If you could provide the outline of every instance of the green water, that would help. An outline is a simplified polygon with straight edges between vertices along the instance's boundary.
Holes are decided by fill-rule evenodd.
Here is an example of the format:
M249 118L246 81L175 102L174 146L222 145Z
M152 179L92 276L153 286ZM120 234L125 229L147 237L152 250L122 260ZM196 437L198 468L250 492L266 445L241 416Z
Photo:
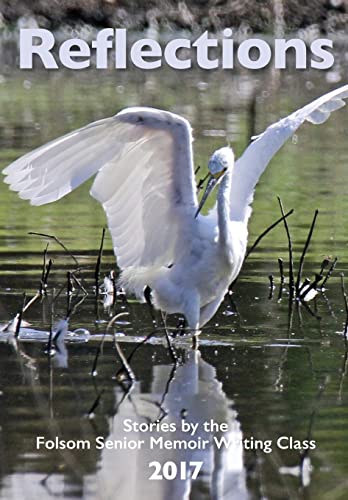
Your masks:
M57 244L50 242L48 255L54 261L49 280L48 297L35 303L23 317L31 325L22 329L17 347L7 342L8 335L0 334L0 441L0 498L146 498L184 498L185 482L178 480L149 481L149 462L204 460L206 470L193 483L190 498L280 498L342 499L347 497L348 452L347 448L348 414L347 349L343 335L345 316L339 272L347 273L348 253L346 231L348 168L348 112L343 108L322 126L304 125L275 157L257 187L250 227L250 243L279 216L277 194L287 209L296 209L289 220L297 263L316 207L320 212L305 264L305 276L312 278L325 256L338 257L337 267L327 286L326 294L310 305L313 314L295 305L290 316L286 291L278 301L279 285L278 257L283 258L287 275L287 239L281 225L265 238L246 263L234 289L233 304L227 299L202 333L200 355L190 352L190 342L175 344L180 362L176 368L160 335L139 348L131 363L137 382L127 395L114 377L121 365L111 336L115 332L126 355L154 328L148 308L130 299L107 308L93 296L94 268L105 218L102 209L88 194L88 186L83 186L56 204L32 208L0 183L0 323L12 319L21 305L23 291L31 298L39 286L45 239L27 234L31 231L57 235L77 258L82 269L79 275L90 294L71 316L70 331L83 328L89 331L67 336L67 356L49 362L44 351L50 324L65 316L68 305L64 287L51 312L50 300L65 283L66 271L74 269L74 262ZM146 105L163 108L185 115L194 127L195 164L202 166L197 177L203 176L209 154L230 140L238 156L246 146L250 133L260 133L267 125L332 88L321 72L241 74L163 71L159 72L19 72L6 70L0 82L0 167L54 137L131 105ZM227 422L238 437L273 441L272 453L249 449L236 453L167 451L96 451L35 449L35 440L38 435L68 439L123 438L122 422L126 417L138 422L152 421L165 412L164 422L180 423L183 409L187 414L186 420ZM317 448L308 452L280 449L274 444L283 434L298 440L315 439ZM110 327L95 377L90 376L97 347L110 319L117 312L129 313ZM212 469L233 478L230 493L223 496L210 474ZM102 264L102 277L115 266L108 234ZM84 417L101 393L94 420ZM268 275L273 274L276 288L271 299ZM72 299L73 306L82 296L76 290Z

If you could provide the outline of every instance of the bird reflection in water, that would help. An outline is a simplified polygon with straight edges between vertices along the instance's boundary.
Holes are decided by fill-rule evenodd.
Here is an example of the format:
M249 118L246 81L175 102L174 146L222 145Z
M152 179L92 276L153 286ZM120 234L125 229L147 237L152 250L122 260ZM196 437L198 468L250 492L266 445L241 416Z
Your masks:
M150 393L141 393L140 382L136 382L129 398L124 399L117 412L110 420L110 431L104 442L111 441L144 442L136 449L103 449L101 453L98 472L85 480L86 493L92 498L100 491L105 499L115 498L115 491L119 500L134 500L142 498L161 499L201 499L208 498L232 500L248 498L246 482L246 473L243 461L242 433L236 411L231 408L232 401L228 399L222 389L222 385L216 378L215 368L203 360L199 351L185 352L186 359L184 363L177 366L173 378L170 366L155 366L153 370L153 379ZM170 461L177 465L178 473L172 480L149 480L155 470L148 465L156 460L162 466ZM136 427L153 422L158 422L159 431L147 432L135 431L125 432L125 421L127 427ZM205 432L203 424L213 421L215 429L225 422L228 431L224 432L219 431ZM197 429L193 436L180 430L183 422L196 425ZM197 479L192 479L193 467L189 466L190 462L203 462ZM228 447L217 448L214 438L218 441L223 438L232 444ZM180 466L182 462L186 470L191 470L184 479L180 478ZM168 448L158 446L150 447L153 441L167 443ZM190 442L198 444L198 448L193 449L186 448ZM170 443L180 442L182 446L170 449ZM176 428L175 432L167 432L161 428ZM124 395L117 391L117 399Z

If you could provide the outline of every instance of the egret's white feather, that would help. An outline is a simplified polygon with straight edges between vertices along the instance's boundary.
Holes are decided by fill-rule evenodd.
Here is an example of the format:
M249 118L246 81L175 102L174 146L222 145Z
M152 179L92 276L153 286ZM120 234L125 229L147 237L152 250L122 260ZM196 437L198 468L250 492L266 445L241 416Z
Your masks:
M320 124L326 121L332 112L339 109L345 105L344 99L348 98L348 84L322 96L286 117L271 125L261 134L255 137L253 141L238 160L235 165L232 178L232 185L230 203L230 214L231 220L240 221L247 223L251 213L251 209L250 205L253 201L254 189L260 177L271 160L276 153L282 146L295 132L301 124L305 121L315 124Z
M69 193L93 175L97 174L91 190L92 196L102 203L106 213L119 267L165 265L171 263L179 241L188 232L184 230L187 219L192 220L197 206L196 190L194 180L191 127L185 119L168 112L147 108L131 108L122 111L116 116L96 122L53 141L20 158L4 170L5 180L12 190L18 191L21 198L30 200L34 206L55 201Z
M32 205L38 205L55 201L73 190L97 172L101 166L115 154L116 147L110 134L115 133L115 121L112 117L96 122L53 141L23 156L6 168L3 172L6 176L5 182L10 184L10 189L18 192L21 198L30 200Z
M170 264L176 256L175 252L180 240L184 242L187 232L186 227L193 219L197 203L193 166L191 142L191 130L187 121L171 113L143 108L136 108L123 111L117 115L117 120L129 127L129 143L133 141L125 154L121 154L104 165L98 174L90 192L103 206L106 213L115 251L120 267L166 265ZM134 140L134 129L141 129L141 137L136 143Z

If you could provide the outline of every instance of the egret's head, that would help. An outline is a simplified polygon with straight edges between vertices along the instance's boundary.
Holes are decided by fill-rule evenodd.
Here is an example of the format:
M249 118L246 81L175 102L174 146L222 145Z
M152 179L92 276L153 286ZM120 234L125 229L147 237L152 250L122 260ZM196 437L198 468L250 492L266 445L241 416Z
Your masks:
M210 159L208 164L208 168L210 175L218 180L230 169L232 169L234 164L234 155L233 150L229 147L224 147L214 152Z
M202 208L206 201L209 195L217 184L218 184L228 171L232 169L234 165L234 155L233 150L229 147L224 147L214 152L209 161L208 166L208 180L206 188L201 201L195 215L197 217Z

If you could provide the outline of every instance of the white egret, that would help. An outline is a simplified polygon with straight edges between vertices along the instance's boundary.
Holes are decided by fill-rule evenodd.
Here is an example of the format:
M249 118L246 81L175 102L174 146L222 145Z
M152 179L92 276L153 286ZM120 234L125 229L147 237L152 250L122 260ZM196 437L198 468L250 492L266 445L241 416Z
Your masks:
M122 271L119 283L142 300L145 287L151 287L154 306L168 313L183 313L190 328L196 331L214 315L223 299L229 285L238 275L245 255L248 235L247 227L255 185L272 157L305 120L319 125L328 118L331 112L345 105L343 99L348 97L348 84L321 97L270 126L250 144L242 156L235 163L232 148L225 147L213 153L208 166L210 177L203 202L216 183L220 183L216 204L206 217L199 214L202 205L197 200L193 161L191 128L187 120L170 112L142 107L128 108L112 117L95 122L49 143L18 159L4 170L5 182L24 199L28 199L34 205L42 205L60 199L96 173L90 195L101 202L106 213L117 262Z

